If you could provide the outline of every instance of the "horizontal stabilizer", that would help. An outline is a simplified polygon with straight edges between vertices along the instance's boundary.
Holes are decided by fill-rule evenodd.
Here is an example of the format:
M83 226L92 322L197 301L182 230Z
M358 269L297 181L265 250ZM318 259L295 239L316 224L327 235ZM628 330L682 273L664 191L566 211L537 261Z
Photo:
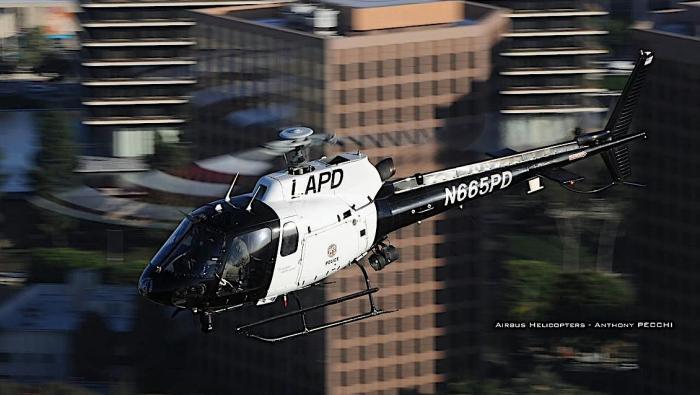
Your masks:
M584 180L584 177L569 171L562 168L549 168L538 172L543 176L553 181L563 184L573 184L580 181Z

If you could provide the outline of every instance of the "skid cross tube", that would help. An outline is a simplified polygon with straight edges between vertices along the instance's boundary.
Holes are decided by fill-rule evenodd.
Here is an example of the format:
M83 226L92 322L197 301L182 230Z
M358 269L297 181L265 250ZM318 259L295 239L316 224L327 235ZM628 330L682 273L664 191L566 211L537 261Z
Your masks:
M397 310L384 310L377 308L371 295L377 292L379 288L371 288L368 276L366 270L359 262L355 262L357 266L361 269L365 281L366 289L350 294L335 298L313 306L303 308L297 295L293 294L296 300L298 309L294 311L281 314L248 324L241 326L236 329L236 333L243 334L248 337L267 342L276 342L316 332L383 314L392 312ZM365 296L368 296L370 307L370 311L353 316L344 318L328 323L313 327L309 327L307 323L305 313ZM249 332L250 329L262 326L272 322L298 315L301 317L302 330L288 334L276 337L267 337Z

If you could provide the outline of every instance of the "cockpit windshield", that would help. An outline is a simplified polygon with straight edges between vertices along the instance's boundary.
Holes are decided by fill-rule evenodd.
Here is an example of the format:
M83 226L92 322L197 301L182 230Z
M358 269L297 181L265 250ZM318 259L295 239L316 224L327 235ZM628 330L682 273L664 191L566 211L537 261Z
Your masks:
M177 243L185 236L192 226L192 222L187 218L184 218L170 236L154 256L151 261L157 264L165 261L175 245Z
M213 308L254 302L265 296L273 275L279 243L279 220L274 211L262 201L246 196L238 196L229 201L219 200L202 206L187 214L153 258L141 277L139 284L139 291L156 302L181 307ZM262 196L264 190L258 189L258 194Z
M194 224L189 220L185 218L154 257L153 262L162 265L161 270L180 276L195 277L212 277L217 270L222 251L225 236L223 232L204 224Z

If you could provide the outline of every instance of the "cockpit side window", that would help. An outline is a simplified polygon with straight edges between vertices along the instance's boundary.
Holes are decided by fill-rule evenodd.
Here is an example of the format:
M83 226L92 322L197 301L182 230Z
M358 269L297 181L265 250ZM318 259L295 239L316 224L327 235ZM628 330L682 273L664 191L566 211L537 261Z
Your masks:
M266 227L252 231L230 238L226 244L226 253L224 270L222 276L225 280L241 289L249 286L249 282L255 274L263 269L262 265L265 263L265 251L271 243L271 229Z
M268 189L268 187L264 185L260 184L258 187L258 189L255 193L255 198L258 200L262 201Z
M282 257L287 256L297 251L298 245L298 231L297 227L294 222L288 222L283 225L281 248L280 253Z

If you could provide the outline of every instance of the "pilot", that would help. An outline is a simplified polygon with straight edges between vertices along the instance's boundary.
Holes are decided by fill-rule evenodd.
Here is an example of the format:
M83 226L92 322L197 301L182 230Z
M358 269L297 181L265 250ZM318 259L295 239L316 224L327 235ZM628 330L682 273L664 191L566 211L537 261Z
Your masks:
M245 285L245 278L247 265L250 261L250 255L246 243L238 237L235 237L230 243L228 252L226 257L224 270L222 274L222 278L232 283L237 284L239 288Z

